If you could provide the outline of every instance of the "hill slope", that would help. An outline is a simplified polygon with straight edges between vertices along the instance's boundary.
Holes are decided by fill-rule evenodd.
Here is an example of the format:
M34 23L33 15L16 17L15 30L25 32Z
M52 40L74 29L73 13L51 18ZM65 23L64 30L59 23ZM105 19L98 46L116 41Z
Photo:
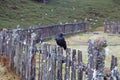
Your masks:
M78 21L85 18L92 18L93 22L96 21L97 25L94 26L102 25L103 21L106 20L120 21L120 6L117 4L112 1L114 0L48 0L50 1L46 4L36 2L32 0L1 0L0 3L0 28L6 27L7 28L15 27L18 23L19 24L22 26L42 25L52 24L62 22L73 22L74 19L78 20Z

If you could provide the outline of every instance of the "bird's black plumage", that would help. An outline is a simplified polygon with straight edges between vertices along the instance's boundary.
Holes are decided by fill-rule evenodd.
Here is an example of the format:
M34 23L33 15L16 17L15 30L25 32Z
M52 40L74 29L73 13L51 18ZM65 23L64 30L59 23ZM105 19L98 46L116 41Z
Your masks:
M58 33L56 36L55 40L56 40L57 45L59 45L59 46L64 48L65 51L67 48L66 42L63 36L63 33Z

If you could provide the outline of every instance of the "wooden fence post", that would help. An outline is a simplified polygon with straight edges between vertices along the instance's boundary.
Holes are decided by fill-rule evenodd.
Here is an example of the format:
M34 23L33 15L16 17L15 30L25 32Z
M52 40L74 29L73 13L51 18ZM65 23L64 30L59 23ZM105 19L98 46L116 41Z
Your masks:
M65 73L64 80L70 80L70 51L72 50L68 49L66 51L66 62L65 69Z
M52 50L50 49L51 45L49 44L47 44L47 61L48 59L47 66L48 64L47 69L47 80L50 80L51 76L52 72L51 74L52 70L52 58L51 57L52 53L50 51Z
M118 32L120 35L120 22L118 22Z
M93 46L92 48L93 44L91 42L93 41L89 40L88 41L89 45L88 43L88 58L87 69L87 73L88 77L87 75L88 80L92 80L93 72L92 68L94 67L93 54Z
M104 33L108 32L107 31L107 22L104 22Z
M111 70L116 66L115 63L115 56L112 55L111 58L111 65L110 70Z
M27 57L26 59L27 55L26 56L27 52L26 54L28 48L26 48L26 45L23 45L22 58L22 80L26 80L26 72L27 72L26 68L27 70L26 66L27 62Z
M44 46L40 44L39 53L39 67L38 76L38 80L42 80L43 73L42 70L43 66L42 68L42 56L41 58L42 52L42 48L40 47Z
M94 36L90 38L88 42L89 44L89 46L88 50L90 51L88 51L88 60L92 60L94 62L89 61L88 64L88 66L93 63L93 66L90 66L90 68L92 72L91 74L88 74L88 78L88 80L93 80L91 79L98 80L104 80L104 73L103 72L105 64L105 50L104 49L107 45L106 39L104 37L98 36ZM91 59L89 59L89 58L93 58ZM89 77L89 76L93 76L91 77Z
M84 27L83 25L84 28L84 31L82 32L86 32L87 30L87 21L84 20L83 23Z
M111 59L112 57L111 62L111 68L110 66L111 72L111 80L120 80L120 77L117 65L117 57L116 57L112 55Z
M56 78L56 56L57 58L56 53L56 46L54 45L52 46L50 47L52 47L52 51L51 52L53 57L51 57L52 59L52 69L53 79L51 80L55 80Z
M57 80L62 80L62 76L63 78L62 73L62 59L63 53L63 49L59 47L58 49L57 58L58 62L57 75Z
M3 36L5 36L1 34L3 34L3 31L0 31L0 45L1 43L0 48L0 55L4 54L2 52L3 40Z
M20 47L20 43L17 43L16 45L15 58L14 59L16 72L18 75L19 71L18 67L19 65L19 57Z
M48 79L46 79L47 77L47 44L44 44L41 49L42 49L42 64L43 68L42 72L43 74L43 78L41 79L46 80Z
M82 67L81 62L82 64L82 53L79 49L78 51L78 80L82 80L83 78L83 74Z
M76 50L73 50L72 55L72 69L71 76L71 80L76 80Z
M33 46L32 53L31 66L31 80L36 80L36 52L37 50L34 44Z

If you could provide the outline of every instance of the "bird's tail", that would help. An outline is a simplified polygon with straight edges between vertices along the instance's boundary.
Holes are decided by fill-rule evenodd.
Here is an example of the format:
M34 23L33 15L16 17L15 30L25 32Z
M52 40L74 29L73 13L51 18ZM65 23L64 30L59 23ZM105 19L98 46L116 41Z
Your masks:
M67 46L62 47L64 48L65 51L67 48Z

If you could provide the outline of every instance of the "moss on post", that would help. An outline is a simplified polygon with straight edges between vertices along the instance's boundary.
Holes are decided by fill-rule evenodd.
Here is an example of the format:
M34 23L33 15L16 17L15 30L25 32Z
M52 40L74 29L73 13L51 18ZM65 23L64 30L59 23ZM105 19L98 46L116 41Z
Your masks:
M104 80L104 73L103 72L105 64L105 49L103 49L107 46L107 42L105 38L101 36L91 36L93 37L89 38L88 43L88 80L93 80L91 79L98 80Z

